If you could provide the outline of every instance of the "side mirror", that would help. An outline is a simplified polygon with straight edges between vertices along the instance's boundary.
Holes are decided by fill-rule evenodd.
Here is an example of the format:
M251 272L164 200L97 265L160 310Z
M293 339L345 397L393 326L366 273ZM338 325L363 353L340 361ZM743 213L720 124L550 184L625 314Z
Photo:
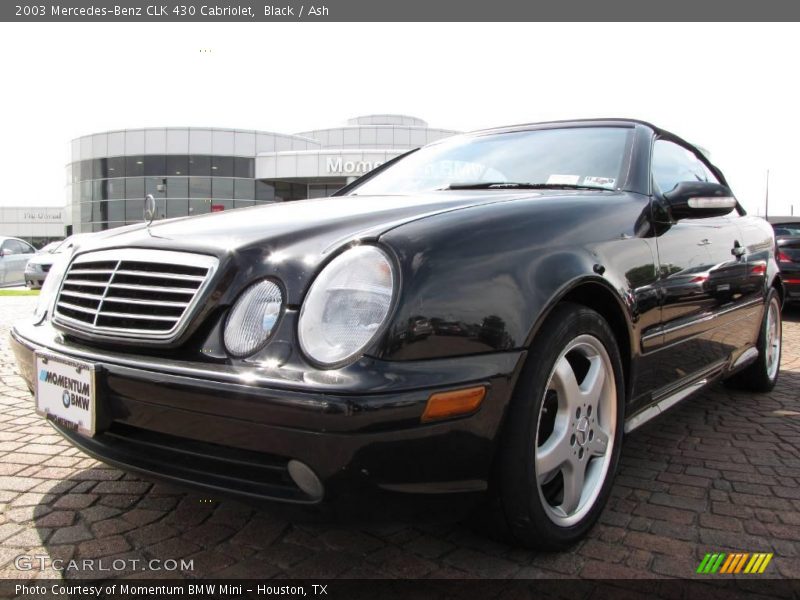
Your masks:
M690 218L706 218L726 215L736 207L736 200L731 191L728 187L717 183L694 181L680 182L671 190L663 195L665 199L671 215L674 221Z
M0 258L4 257L11 254L11 250L9 249L1 249L0 252Z

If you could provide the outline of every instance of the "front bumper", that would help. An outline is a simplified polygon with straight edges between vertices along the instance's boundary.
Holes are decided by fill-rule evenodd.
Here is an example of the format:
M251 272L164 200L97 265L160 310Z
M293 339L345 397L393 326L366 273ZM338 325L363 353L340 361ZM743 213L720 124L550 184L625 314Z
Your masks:
M41 288L46 277L46 273L30 273L26 271L24 274L25 282L26 286L32 289L37 289Z
M525 352L512 352L415 363L392 363L366 359L363 382L339 381L329 372L294 373L283 380L254 367L251 372L231 373L217 367L111 353L81 346L65 338L46 322L41 325L17 325L10 336L21 373L32 389L35 376L35 351L43 350L96 364L97 433L92 439L53 425L74 444L98 459L122 468L219 493L298 504L320 504L354 507L377 495L401 500L412 495L452 495L479 496L488 486L496 439ZM488 392L477 414L426 425L419 421L431 393L485 383ZM287 464L294 459L310 467L324 486L324 498L308 496L290 477ZM372 391L364 389L364 381L382 381ZM399 376L390 377L393 368Z

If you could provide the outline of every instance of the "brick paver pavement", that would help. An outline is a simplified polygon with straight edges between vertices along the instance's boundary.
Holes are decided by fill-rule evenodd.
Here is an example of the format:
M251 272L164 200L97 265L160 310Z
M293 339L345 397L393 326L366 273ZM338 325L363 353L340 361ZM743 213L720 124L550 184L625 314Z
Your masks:
M786 310L781 381L771 395L732 392L719 384L627 437L613 496L601 519L587 539L568 552L557 554L536 553L485 539L462 525L386 523L366 526L315 525L292 522L269 510L258 510L230 500L213 501L106 467L70 446L34 413L31 396L17 372L6 340L9 325L30 312L34 299L0 297L0 578L59 576L52 570L17 571L14 559L21 555L67 559L104 558L106 566L116 559L139 559L140 563L126 562L121 575L129 574L151 559L192 559L191 577L387 577L391 578L440 577L685 577L692 574L706 551L775 552L775 557L765 575L797 577L800 568L800 309ZM79 569L68 577L98 575ZM146 571L138 575L156 576L165 572Z

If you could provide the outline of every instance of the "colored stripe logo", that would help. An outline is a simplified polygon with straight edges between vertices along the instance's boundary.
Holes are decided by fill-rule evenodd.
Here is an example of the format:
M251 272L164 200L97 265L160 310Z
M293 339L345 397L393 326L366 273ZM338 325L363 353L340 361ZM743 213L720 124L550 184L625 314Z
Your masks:
M774 555L773 553L707 553L698 567L696 573L701 574L738 574L742 573L747 574L763 574Z

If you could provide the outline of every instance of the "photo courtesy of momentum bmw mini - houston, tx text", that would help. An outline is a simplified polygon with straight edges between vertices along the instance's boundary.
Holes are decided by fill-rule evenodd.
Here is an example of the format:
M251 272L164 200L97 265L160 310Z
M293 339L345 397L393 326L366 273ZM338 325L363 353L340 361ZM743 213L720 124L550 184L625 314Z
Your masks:
M781 352L781 311L784 295L770 224L745 214L720 171L692 144L647 122L619 119L552 122L484 130L440 140L386 162L327 198L275 204L132 225L81 237L52 263L32 321L15 325L11 341L22 375L36 395L36 408L75 446L110 465L215 492L346 512L444 498L449 509L473 510L497 532L524 546L562 550L587 535L608 499L625 435L719 378L738 388L767 392L776 384Z

